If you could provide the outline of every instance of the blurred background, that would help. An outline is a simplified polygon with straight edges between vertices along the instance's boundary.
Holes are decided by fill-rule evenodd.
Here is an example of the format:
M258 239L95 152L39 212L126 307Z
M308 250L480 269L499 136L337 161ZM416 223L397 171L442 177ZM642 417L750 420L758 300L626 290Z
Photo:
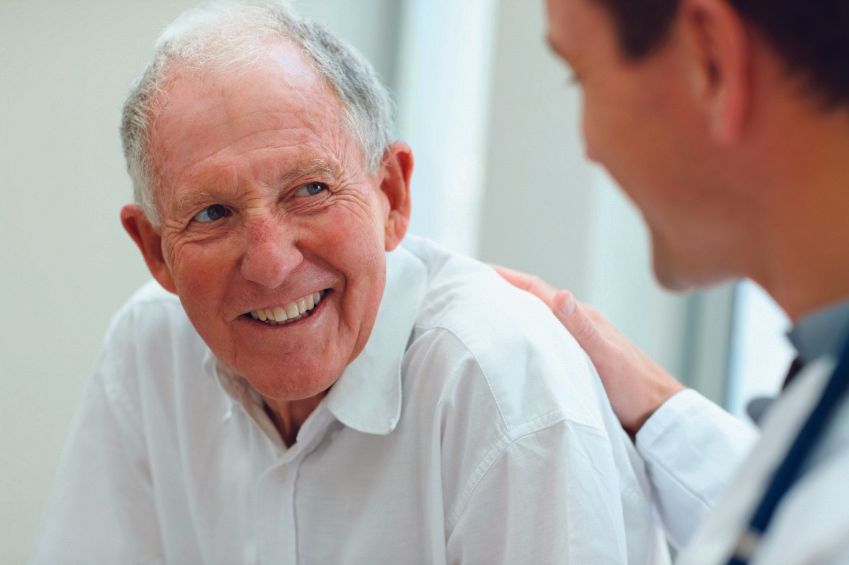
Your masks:
M740 415L750 397L774 390L792 356L782 335L788 323L762 291L747 283L681 297L662 292L651 277L647 235L636 212L601 171L585 159L580 134L580 95L568 82L568 72L545 48L543 2L521 0L302 0L294 5L363 51L389 86L397 102L398 136L410 142L418 160L413 185L413 231L480 259L530 271L598 306L612 321L672 373ZM138 253L119 225L118 211L132 197L118 138L119 111L133 79L143 69L159 31L193 0L80 0L73 2L38 0L0 0L0 286L0 360L0 429L0 563L26 562L36 537L66 433L111 315L148 276Z

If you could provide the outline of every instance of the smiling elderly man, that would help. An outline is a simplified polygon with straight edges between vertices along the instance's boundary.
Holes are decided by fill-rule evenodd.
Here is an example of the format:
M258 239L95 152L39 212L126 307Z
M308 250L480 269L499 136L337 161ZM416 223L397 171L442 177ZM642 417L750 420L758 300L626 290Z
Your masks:
M508 286L487 267L415 238L404 239L410 211L411 149L390 139L389 99L370 68L352 49L275 3L264 6L220 5L184 15L163 34L153 61L126 102L122 133L137 203L123 208L121 218L157 281L140 290L114 319L67 449L35 562L40 563L534 563L664 563L668 559L646 497L644 476L585 356L542 303Z

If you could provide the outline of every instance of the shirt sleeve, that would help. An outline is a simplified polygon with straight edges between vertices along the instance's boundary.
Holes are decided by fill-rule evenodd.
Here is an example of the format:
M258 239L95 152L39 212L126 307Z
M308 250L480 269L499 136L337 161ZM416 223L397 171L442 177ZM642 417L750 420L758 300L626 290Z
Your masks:
M45 518L42 533L33 558L33 564L144 563L161 563L162 556L150 474L143 437L132 404L116 382L124 368L120 362L123 352L113 341L106 348L88 384L64 451Z
M758 438L758 432L751 426L733 416L695 391L687 389L676 394L660 407L642 427L636 437L637 449L646 464L646 469L654 490L659 511L670 542L677 547L682 547L688 543L712 510L718 498Z
M602 565L628 562L622 510L614 463L610 454L608 439L604 431L560 421L552 426L506 443L490 463L479 470L481 476L456 522L451 526L447 546L448 564L524 564L554 563Z

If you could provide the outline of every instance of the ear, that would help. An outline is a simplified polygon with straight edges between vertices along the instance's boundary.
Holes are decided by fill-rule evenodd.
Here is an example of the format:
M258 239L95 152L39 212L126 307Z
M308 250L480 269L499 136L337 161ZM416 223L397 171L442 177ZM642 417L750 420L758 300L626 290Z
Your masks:
M750 74L752 53L748 30L742 18L727 0L683 0L679 20L689 50L688 60L696 98L705 110L712 135L720 143L733 143L739 140L744 131L751 102L752 91Z
M394 142L384 153L380 174L380 189L387 203L384 219L385 233L385 251L391 251L399 245L405 235L409 225L411 211L410 192L410 181L414 166L414 160L411 148L405 142Z
M162 240L159 230L153 226L140 207L134 204L128 204L122 208L120 216L124 228L139 248L152 275L167 290L176 294L176 288L169 268L165 260L162 249Z

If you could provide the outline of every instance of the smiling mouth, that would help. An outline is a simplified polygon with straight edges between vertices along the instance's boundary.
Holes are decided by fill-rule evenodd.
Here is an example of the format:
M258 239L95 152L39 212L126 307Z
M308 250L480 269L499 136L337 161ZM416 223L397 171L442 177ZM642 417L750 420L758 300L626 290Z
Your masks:
M317 309L319 305L325 298L331 289L326 289L308 295L291 302L284 305L250 311L240 317L247 319L251 319L259 323L276 326L287 325L311 316Z

